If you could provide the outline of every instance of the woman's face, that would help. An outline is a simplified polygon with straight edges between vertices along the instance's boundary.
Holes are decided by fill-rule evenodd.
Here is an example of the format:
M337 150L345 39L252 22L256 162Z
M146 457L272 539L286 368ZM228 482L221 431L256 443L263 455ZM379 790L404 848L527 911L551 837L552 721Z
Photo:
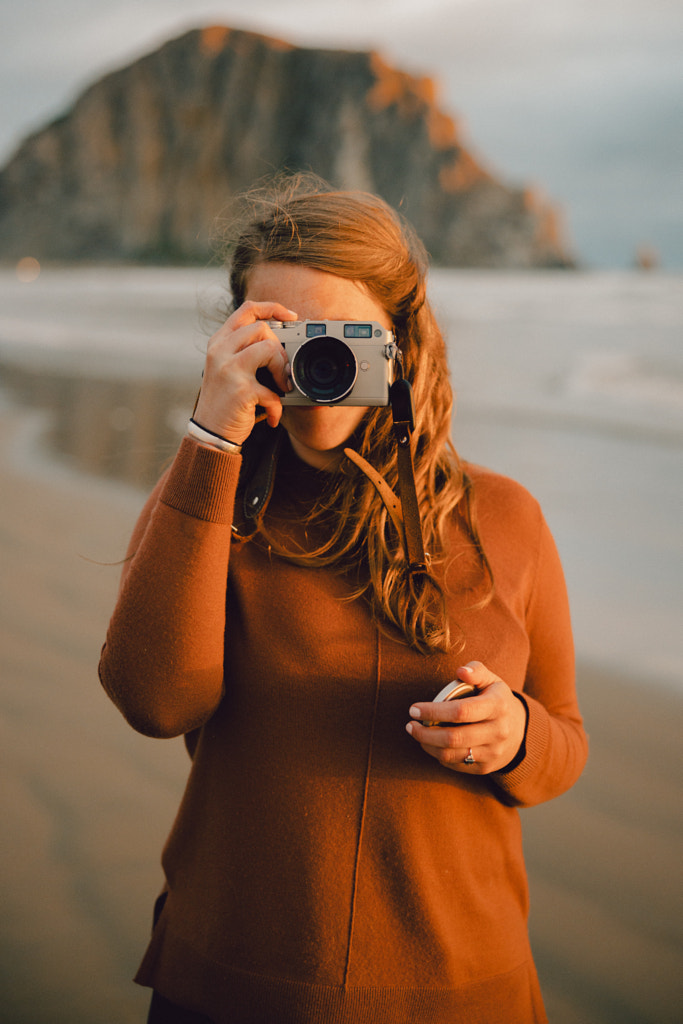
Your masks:
M389 330L393 326L386 312L370 294L363 284L314 269L293 264L272 262L258 265L250 272L246 298L253 301L277 301L295 312L300 320L375 320ZM322 469L332 469L340 461L345 444L358 426L368 410L364 407L337 405L333 406L284 406L281 422L287 431L296 454L311 466Z

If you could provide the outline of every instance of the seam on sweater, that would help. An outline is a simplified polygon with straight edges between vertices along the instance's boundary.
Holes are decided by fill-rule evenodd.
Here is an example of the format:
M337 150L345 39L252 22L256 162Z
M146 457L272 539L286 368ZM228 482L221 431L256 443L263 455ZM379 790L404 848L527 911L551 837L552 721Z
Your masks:
M367 755L362 804L358 829L350 913L346 960L344 968L343 987L347 986L350 965L355 919L358 881L368 797L369 781L372 762L372 757L379 696L381 672L381 638L379 628L376 627L376 677L374 701Z

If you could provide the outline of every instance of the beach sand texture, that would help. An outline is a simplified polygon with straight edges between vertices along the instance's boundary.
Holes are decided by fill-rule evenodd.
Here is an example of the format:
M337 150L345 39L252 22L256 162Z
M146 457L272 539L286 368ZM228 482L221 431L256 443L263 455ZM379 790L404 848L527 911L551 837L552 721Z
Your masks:
M182 742L149 740L132 732L99 687L95 668L118 584L118 566L149 481L173 446L173 437L137 437L128 450L130 484L104 479L113 457L105 442L84 430L94 407L115 426L122 403L113 386L90 390L87 402L74 382L60 387L46 379L42 400L24 404L19 384L0 404L0 553L3 581L0 626L0 678L2 867L0 929L0 1018L8 1024L133 1024L144 1020L149 994L130 983L148 936L153 902L161 883L160 852L180 797L188 765ZM579 676L580 696L591 739L591 756L585 775L571 792L550 804L522 812L531 888L531 935L552 1024L667 1024L683 1019L680 959L680 730L682 701L677 693L651 684L641 690L632 682L582 665ZM65 424L81 402L76 434L87 439L89 455L79 460L101 475L77 472L46 451L46 405L59 412L58 423ZM171 410L179 399L175 392L163 398ZM147 386L145 405L160 396Z

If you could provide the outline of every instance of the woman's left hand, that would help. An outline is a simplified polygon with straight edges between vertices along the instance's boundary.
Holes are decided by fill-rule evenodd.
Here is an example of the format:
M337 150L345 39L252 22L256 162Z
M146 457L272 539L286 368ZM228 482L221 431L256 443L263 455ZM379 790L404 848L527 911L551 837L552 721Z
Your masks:
M523 742L526 728L526 708L506 684L480 662L473 661L457 669L456 678L476 686L477 692L470 696L449 701L415 703L410 709L411 722L406 726L407 731L429 755L437 759L444 767L472 774L488 774L503 769L515 758ZM430 725L420 724L420 720L440 724ZM474 762L466 763L467 754L474 758Z

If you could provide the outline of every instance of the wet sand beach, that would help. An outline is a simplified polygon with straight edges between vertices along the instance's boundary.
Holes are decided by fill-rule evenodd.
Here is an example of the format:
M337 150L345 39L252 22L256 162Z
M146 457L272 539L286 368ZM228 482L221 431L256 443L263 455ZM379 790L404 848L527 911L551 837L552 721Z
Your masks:
M192 396L189 384L153 386L112 381L85 390L74 380L44 378L39 395L37 379L15 376L0 405L0 557L3 581L0 626L0 682L2 867L0 886L0 1017L9 1024L132 1024L145 1020L147 993L130 982L146 942L154 898L161 883L160 852L182 791L188 761L181 741L152 741L132 732L100 689L95 668L118 583L118 566L147 485L174 447L174 411ZM531 935L552 1024L671 1024L683 1013L680 961L681 918L680 889L681 695L648 679L645 687L615 673L582 663L579 673L580 698L592 744L589 766L575 789L551 804L522 812L531 888ZM159 437L134 410L163 406L164 433ZM105 434L93 431L95 421L109 424ZM50 453L50 443L63 450L60 459Z

